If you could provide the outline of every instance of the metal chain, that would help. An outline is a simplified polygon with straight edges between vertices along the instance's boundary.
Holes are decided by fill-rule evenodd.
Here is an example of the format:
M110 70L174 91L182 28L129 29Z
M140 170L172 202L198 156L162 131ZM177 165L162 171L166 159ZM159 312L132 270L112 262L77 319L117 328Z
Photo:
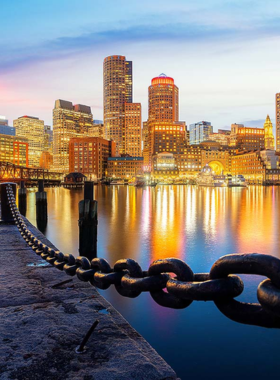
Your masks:
M200 273L194 274L190 267L182 260L175 258L162 259L154 261L149 267L148 271L143 271L138 263L132 259L123 259L116 262L113 267L103 258L95 258L90 261L85 257L80 256L76 258L71 254L64 254L60 251L56 251L44 244L31 233L27 226L16 205L14 193L12 188L9 184L6 189L10 209L16 225L23 238L30 247L47 262L71 276L77 275L79 280L90 283L97 288L106 289L114 285L118 293L123 296L133 298L138 296L143 292L149 292L154 300L161 306L178 309L186 308L194 301L214 301L219 310L230 319L242 323L268 327L280 328L280 260L270 255L258 254L232 254L221 257L213 265L209 273ZM268 277L258 285L257 293L259 304L242 303L233 299L242 293L245 284L236 274L254 274Z

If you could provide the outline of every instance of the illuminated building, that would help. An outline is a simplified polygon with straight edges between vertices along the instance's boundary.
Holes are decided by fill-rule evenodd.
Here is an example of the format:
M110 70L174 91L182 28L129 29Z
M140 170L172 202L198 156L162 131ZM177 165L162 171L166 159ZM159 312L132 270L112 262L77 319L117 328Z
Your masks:
M277 93L276 96L276 119L275 117L276 123L276 151L280 152L280 93Z
M108 160L107 173L107 177L112 178L112 177L116 178L127 179L131 178L143 173L143 157L109 157Z
M222 145L227 146L228 146L230 142L230 138L229 134L219 133L213 133L209 134L208 138L210 141L214 141L217 142Z
M166 74L162 74L158 77L153 78L149 87L149 96L148 119L149 123L153 121L160 122L171 122L179 120L179 106L178 101L179 95L179 91L178 87L174 83L174 79L165 75Z
M41 155L44 149L44 121L36 117L26 116L22 116L15 120L14 120L13 124L16 130L16 136L20 138L27 138L29 146L28 147L28 152L29 156L28 157L29 167L39 167L39 163Z
M176 163L181 177L191 177L191 178L201 170L202 166L201 167L202 153L201 155L202 150L200 146L191 145L189 147L188 145L184 151L184 154L177 155L176 158Z
M56 100L54 109L53 110L53 148L54 166L54 170L61 172L69 172L69 142L71 138L82 137L91 137L91 129L93 126L93 120L91 110L89 106L79 104L75 105L68 101L62 100Z
M9 162L18 165L28 167L28 139L15 136L0 134L0 161Z
M228 150L224 150L218 147L220 146L220 145L216 147L210 147L207 149L202 149L201 154L201 163L202 167L203 167L208 164L214 172L214 173L218 175L223 174L221 173L226 174L230 173L230 169L231 157L232 152Z
M88 179L100 179L105 176L105 172L107 168L107 161L108 157L114 157L116 153L116 146L115 142L106 140L102 138L96 137L86 137L82 138L71 138L69 145L69 172L78 172L82 173L87 176Z
M132 103L133 99L132 90L132 61L126 61L125 56L115 55L105 57L103 65L103 85L104 107L104 130L106 139L115 141L117 146L117 152L121 154L125 152L124 129L125 129L125 103Z
M189 125L190 133L190 145L195 145L200 144L200 143L209 139L209 135L213 133L213 128L211 124L211 122L210 122L203 121L192 124Z
M0 126L8 126L8 120L4 117L6 116L0 116Z
M280 180L279 157L275 153L275 151L269 150L265 150L263 151L259 151L244 153L239 153L231 157L231 174L234 175L240 174L251 184L280 184Z
M246 127L242 124L232 124L231 127L230 142L230 146L234 147L240 150L246 151L263 150L265 147L265 142L264 140L265 132L263 128L250 128Z
M124 148L125 154L135 157L139 157L142 155L141 142L142 144L141 138L142 140L141 133L141 103L125 103L125 119L124 142Z
M43 151L40 158L40 163L39 163L41 168L50 170L53 164L53 155L48 151Z
M153 156L152 171L152 176L153 178L158 180L171 179L175 179L178 177L179 173L175 160L174 155L171 153L164 152L162 153L157 154Z
M273 132L273 126L269 116L268 114L266 120L264 124L265 138L265 149L267 149L274 150L275 148Z
M90 127L90 135L93 137L99 137L104 138L104 124L100 123L99 124L95 123L94 123L92 127Z
M185 131L185 122L156 122L149 124L149 130L150 144L149 144L151 156L164 152L176 154L183 154L186 148Z

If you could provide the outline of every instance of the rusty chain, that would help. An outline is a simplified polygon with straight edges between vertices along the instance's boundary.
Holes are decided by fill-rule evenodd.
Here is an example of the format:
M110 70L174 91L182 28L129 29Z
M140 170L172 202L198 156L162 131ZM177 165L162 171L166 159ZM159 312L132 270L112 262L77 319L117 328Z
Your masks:
M126 297L135 298L143 292L149 292L154 300L161 306L178 309L186 308L194 301L213 301L221 312L229 318L240 323L256 325L266 327L280 328L280 260L270 255L258 254L232 254L221 257L213 265L209 273L200 273L194 274L190 267L180 259L172 258L156 260L150 265L148 271L143 271L138 263L132 259L123 259L116 262L113 267L103 258L95 258L90 261L85 257L80 256L76 258L71 254L64 254L60 251L55 251L36 238L28 228L16 205L14 192L9 184L6 189L10 209L16 225L25 242L43 259L60 270L71 276L77 275L79 280L90 283L97 288L106 289L113 285L119 294ZM257 291L259 304L253 304L240 302L234 299L242 293L244 286L243 281L235 274L252 274L266 276L267 278L259 284Z

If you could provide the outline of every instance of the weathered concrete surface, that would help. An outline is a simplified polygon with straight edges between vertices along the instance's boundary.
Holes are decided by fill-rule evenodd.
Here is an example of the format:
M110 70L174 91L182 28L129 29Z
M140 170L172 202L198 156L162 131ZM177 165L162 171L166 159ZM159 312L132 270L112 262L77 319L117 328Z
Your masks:
M155 351L99 293L90 284L80 282L76 277L72 278L50 266L39 266L46 263L31 250L22 238L16 227L12 225L0 225L0 373L0 380L14 379L21 380L54 379L113 380L150 379L177 379L176 374ZM85 353L79 355L75 353L75 349L80 343L89 328L97 318L99 324L86 345L87 349ZM52 246L40 232L30 225L30 230L34 233L45 243ZM69 279L73 281L56 288L51 288L56 284Z

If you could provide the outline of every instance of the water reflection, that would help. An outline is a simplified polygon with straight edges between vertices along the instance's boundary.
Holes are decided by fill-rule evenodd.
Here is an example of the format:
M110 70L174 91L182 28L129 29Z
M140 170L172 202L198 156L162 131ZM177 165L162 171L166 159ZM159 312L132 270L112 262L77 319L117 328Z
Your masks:
M280 188L255 186L247 189L207 188L198 188L194 186L160 186L156 188L138 188L123 186L96 186L94 190L98 205L98 256L106 258L112 264L119 259L130 257L138 261L143 269L147 269L151 261L170 256L184 259L196 273L209 271L214 261L223 255L236 252L256 252L269 254L279 257L280 240L279 236L280 202ZM112 287L102 293L154 347L175 369L180 379L204 379L209 377L209 373L215 373L215 379L223 379L226 372L227 379L240 378L257 378L271 377L280 370L280 363L277 357L280 334L279 330L271 330L237 324L229 320L218 311L213 303L194 302L189 308L182 310L171 310L162 308L155 303L148 294L142 294L136 299L127 299L118 295ZM45 234L60 250L78 255L78 202L82 199L83 190L47 189L49 216ZM244 300L254 302L256 298L256 286L260 281L259 277L250 277L246 279ZM28 191L27 218L36 225L35 204L35 193ZM236 363L242 363L242 372Z

